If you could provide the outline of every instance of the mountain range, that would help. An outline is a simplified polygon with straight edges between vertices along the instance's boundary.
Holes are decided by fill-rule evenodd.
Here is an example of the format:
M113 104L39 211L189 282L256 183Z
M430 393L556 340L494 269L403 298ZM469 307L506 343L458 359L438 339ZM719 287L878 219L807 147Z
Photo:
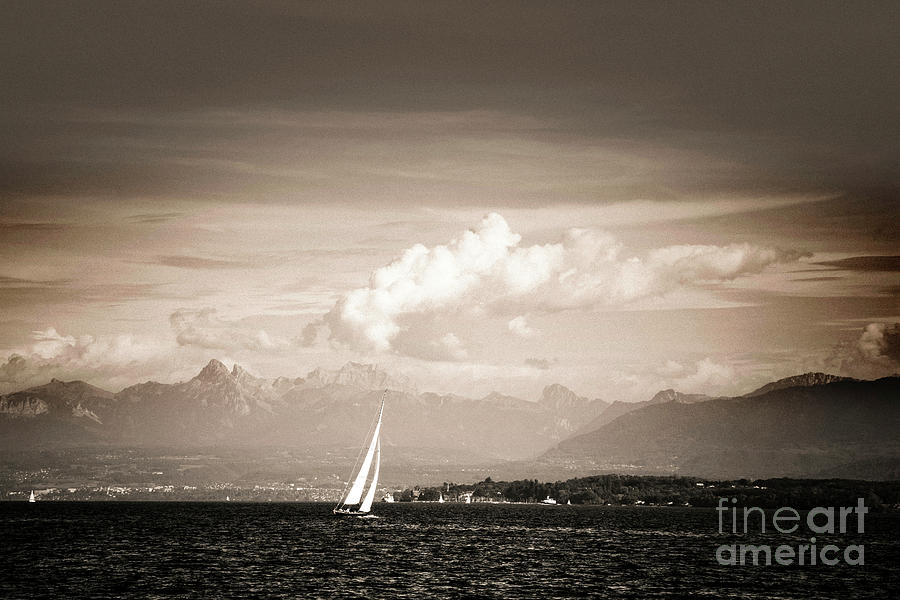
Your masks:
M583 398L560 384L548 385L534 402L494 392L480 399L418 391L413 382L389 374L372 365L349 363L334 372L316 368L305 377L268 379L255 377L236 364L231 370L213 359L191 380L173 384L147 382L113 393L80 381L58 381L0 397L0 448L11 451L103 446L158 448L224 447L241 448L285 447L345 450L360 446L385 389L387 407L382 439L385 450L397 457L428 457L436 469L453 464L497 464L500 471L511 465L549 478L606 472L675 473L717 478L831 476L900 479L900 447L896 434L900 427L900 377L863 381L811 372L773 382L740 397L714 397L663 390L647 401L630 403Z
M236 364L230 371L219 360L212 360L190 381L172 384L149 382L132 386L114 394L80 381L57 381L0 397L0 448L80 446L93 443L153 447L247 446L342 447L358 445L366 433L385 389L388 408L382 444L401 448L439 450L448 457L478 461L520 459L533 456L568 437L608 407L607 402L580 397L561 385L549 385L536 403L496 393L477 399L431 393L419 393L410 381L392 376L371 365L348 363L335 372L316 369L303 378L267 380L253 376Z
M568 438L540 457L534 467L546 471L665 473L680 473L709 478L828 477L900 479L900 376L867 382L819 374L807 374L774 382L744 396L728 398L652 400L608 422L601 413L597 428Z

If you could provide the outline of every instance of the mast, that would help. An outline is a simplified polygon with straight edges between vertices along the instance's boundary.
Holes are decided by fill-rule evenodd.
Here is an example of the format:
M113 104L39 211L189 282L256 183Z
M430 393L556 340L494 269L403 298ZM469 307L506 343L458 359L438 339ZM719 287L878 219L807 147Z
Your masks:
M376 448L375 468L372 481L363 501L359 509L360 512L365 513L369 512L373 503L376 490L380 467L380 441L379 439Z

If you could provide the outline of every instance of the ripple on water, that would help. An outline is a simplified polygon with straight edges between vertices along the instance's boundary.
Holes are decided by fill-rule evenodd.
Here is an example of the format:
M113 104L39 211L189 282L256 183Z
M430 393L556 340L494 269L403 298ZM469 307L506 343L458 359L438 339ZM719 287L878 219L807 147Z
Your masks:
M378 505L378 520L340 519L330 514L330 506L314 504L47 503L0 503L0 559L5 567L0 582L0 597L68 597L103 598L234 598L380 597L403 598L471 596L501 598L527 597L704 598L888 598L900 596L900 585L894 571L900 555L896 542L900 528L900 515L872 515L863 542L867 544L866 567L723 567L716 564L714 551L724 539L716 534L716 512L702 509L591 507L549 507L512 505ZM799 538L764 543L798 543Z

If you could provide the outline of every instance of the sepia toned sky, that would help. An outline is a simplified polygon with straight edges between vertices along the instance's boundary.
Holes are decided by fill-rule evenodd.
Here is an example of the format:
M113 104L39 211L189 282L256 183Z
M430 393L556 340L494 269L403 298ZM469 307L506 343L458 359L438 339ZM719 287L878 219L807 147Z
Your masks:
M815 369L867 378L900 371L900 234L897 226L900 162L900 7L895 3L502 3L86 2L3 2L0 19L0 394L57 378L79 378L113 390L147 379L173 381L189 378L211 358L234 362L261 376L302 376L318 365L333 369L349 360L372 362L415 379L421 389L479 395L495 390L534 399L544 385L558 381L585 396L642 401L663 387L714 394L740 394L775 378Z

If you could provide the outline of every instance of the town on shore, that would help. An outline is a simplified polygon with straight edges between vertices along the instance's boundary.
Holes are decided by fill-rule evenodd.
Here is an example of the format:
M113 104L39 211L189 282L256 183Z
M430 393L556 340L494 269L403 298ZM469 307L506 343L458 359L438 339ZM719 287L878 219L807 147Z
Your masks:
M863 497L867 507L875 511L900 510L900 481L870 481L839 479L817 479L711 480L682 476L649 476L606 474L554 482L540 482L535 479L495 482L490 476L477 483L446 483L438 486L417 486L381 490L380 497L383 503L499 503L575 505L698 507L714 507L721 497L736 498L738 505L771 508L786 506L802 509L835 504L851 505ZM281 482L247 484L223 482L197 485L140 484L33 488L20 484L2 491L2 501L26 501L33 490L38 501L223 501L246 502L336 502L343 491L335 486L318 486L303 482Z

